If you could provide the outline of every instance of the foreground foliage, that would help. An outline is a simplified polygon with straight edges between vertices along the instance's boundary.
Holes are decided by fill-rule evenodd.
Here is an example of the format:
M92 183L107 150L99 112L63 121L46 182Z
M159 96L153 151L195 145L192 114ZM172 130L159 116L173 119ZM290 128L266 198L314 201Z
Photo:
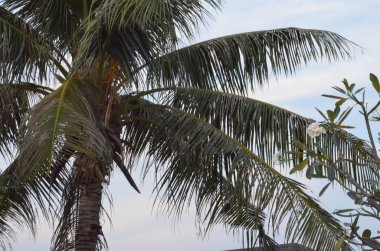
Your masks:
M293 153L293 157L304 157L303 163L296 166L293 171L300 171L307 167L306 176L311 179L315 178L328 180L318 195L320 196L335 183L340 185L357 207L353 208L340 208L334 211L336 215L348 220L345 224L346 228L346 234L342 236L340 241L335 244L334 251L348 249L343 245L345 241L364 250L380 250L379 233L376 222L380 223L380 161L374 135L373 123L378 123L380 119L379 108L380 83L376 75L370 73L370 79L373 87L375 100L373 104L367 101L368 91L366 94L366 88L356 88L356 84L351 84L345 79L342 87L336 86L337 95L322 95L335 101L335 108L324 113L318 110L325 120L321 123L317 123L319 128L309 126L308 133L311 139L311 144L303 144L297 141L294 143L300 146L303 152ZM355 150L350 154L345 154L345 145L341 145L339 139L345 129L354 128L346 124L346 120L350 115L354 108L358 108L359 112L363 117L364 128L367 133L368 140L352 137L352 145ZM334 153L328 150L332 148L326 143L326 136L333 139L331 143L336 147ZM371 229L361 229L365 224L361 220L367 217ZM343 110L342 107L347 103L351 104ZM373 229L378 232L372 233Z

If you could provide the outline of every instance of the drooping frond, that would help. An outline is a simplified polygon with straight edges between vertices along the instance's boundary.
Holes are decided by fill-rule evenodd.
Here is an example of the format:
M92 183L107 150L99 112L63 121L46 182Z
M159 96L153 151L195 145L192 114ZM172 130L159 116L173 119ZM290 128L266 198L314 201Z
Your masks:
M155 95L155 100L159 100L161 104L179 108L194 115L211 124L256 152L262 158L270 164L274 153L279 153L285 158L295 158L292 163L296 164L303 159L292 156L295 152L302 151L297 144L291 143L297 140L315 148L316 142L307 137L306 132L308 125L314 121L276 106L258 100L215 91L192 88L161 88L135 94L138 96ZM339 130L335 135L329 134L323 136L321 142L328 155L335 161L342 157L352 160L343 167L357 182L365 187L371 187L367 180L376 179L380 176L378 169L374 168L375 160L367 143L344 130ZM327 177L327 170L322 169L322 174ZM343 183L347 185L348 180L344 179ZM337 171L336 176L342 176Z
M18 176L13 179L16 187L26 188L32 198L38 202L38 207L43 209L43 215L50 217L51 213L45 209L49 204L49 196L56 183L60 184L58 197L54 195L54 213L51 217L58 219L57 231L54 237L53 247L60 251L64 245L68 248L74 245L72 241L75 235L75 225L65 223L74 223L78 195L72 194L78 191L78 183L71 174L79 171L74 168L70 171L70 167L85 157L95 159L106 168L110 168L112 157L111 148L107 139L99 124L98 114L94 112L94 103L89 89L80 79L70 79L59 88L45 97L36 105L29 110L20 127L21 135L18 147L19 151L17 159L14 163L9 174ZM34 201L30 202L29 194L24 192L20 199L19 214L6 219L10 222L15 221L21 224L34 224L35 210ZM12 208L4 208L4 217L10 215ZM90 166L85 170L93 174L98 171L95 166L93 171ZM105 245L100 239L98 244ZM34 231L34 225L28 227ZM8 227L5 222L4 227Z
M62 181L65 179L65 173L60 173L56 180L53 182L49 182L49 177L44 174L37 174L34 178L20 179L18 164L18 159L16 158L14 162L5 169L0 176L1 191L0 210L0 246L5 250L8 242L16 240L17 230L24 229L26 226L35 236L36 230L36 222L38 222L37 216L41 213L44 218L50 221L54 218L54 213L62 193L63 187Z
M378 180L380 177L380 172L377 161L370 147L367 142L344 130L336 130L334 134L322 135L320 143L325 155L338 164L336 165L354 179L360 186L373 192L374 187L367 181L372 180ZM322 166L319 168L310 168L307 173L308 176L323 177L332 179L331 173L331 169ZM353 186L352 182L339 172L335 172L334 177L346 188L352 188ZM312 144L312 149L317 150Z
M205 183L198 197L199 202L196 202L199 216L204 215L204 217L200 217L199 227L201 232L203 228L206 235L216 224L223 224L226 229L233 232L243 234L243 246L251 247L258 244L263 248L267 247L271 250L276 250L276 244L269 236L265 234L264 229L266 215L260 210L248 202L250 198L245 198L230 192L236 190L226 178L219 174L219 182L224 184L220 186L216 186L211 182ZM207 203L203 198L210 195L210 201L214 202L210 205L202 205L203 203ZM202 213L201 209L206 209ZM204 228L203 224L207 224ZM256 239L253 237L257 236Z
M211 90L191 88L165 88L161 89L155 89L140 93L135 95L140 96L154 93L161 104L175 107L192 114L198 117L222 131L237 140L250 149L255 149L259 156L270 162L274 153L279 152L285 155L295 150L294 146L290 142L295 138L303 141L307 138L305 132L308 125L312 120L301 116L287 110L256 99Z
M65 72L65 68L59 63L63 59L61 55L58 56L51 42L50 42L35 29L34 26L26 22L18 16L0 6L0 32L1 36L0 51L1 55L0 62L1 69L0 76L2 82L10 82L23 80L36 79L40 81L46 79L50 71L58 68L61 72Z
M51 94L47 96L29 112L22 127L23 133L19 148L20 164L20 175L31 176L36 172L47 172L54 171L54 164L58 164L62 161L67 161L72 155L79 159L82 155L95 158L110 164L112 154L109 151L108 142L103 133L99 124L96 113L92 110L92 106L85 93L89 91L81 81L77 79L71 79ZM71 156L64 156L61 154L68 154Z
M162 56L148 63L144 68L148 73L149 84L153 86L202 88L244 94L250 89L254 89L254 80L259 85L266 81L271 75L277 76L282 73L289 75L294 73L302 65L314 60L326 59L330 61L342 58L349 58L355 44L335 33L321 30L311 30L295 28L282 29L245 33L218 38L185 47Z
M0 84L0 155L7 155L12 154L12 147L14 147L20 133L19 129L23 119L27 113L29 108L39 100L41 95L45 95L49 93L49 89L45 87L27 83L22 83L20 84Z
M285 177L246 147L218 129L195 116L175 108L164 106L155 106L151 108L146 108L139 116L145 115L147 121L151 121L151 125L144 135L138 135L145 140L139 142L139 148L145 142L146 151L155 163L155 172L162 177L158 180L157 189L161 196L160 202L168 208L167 212L177 215L182 213L184 203L190 203L191 199L195 199L198 212L212 212L210 205L214 206L217 202L220 209L227 204L228 195L236 196L238 202L245 203L249 203L260 210L268 209L270 213L270 223L276 228L286 216L289 217L289 223L286 233L287 240L297 240L310 247L322 250L333 247L339 235L343 234L343 230L337 221L327 212L320 207L317 202L305 193L301 184ZM134 140L140 129L132 122L131 127L127 128L127 136L125 140L131 144L130 148L134 150ZM225 177L235 190L227 189L228 193L220 193L219 187L226 189L219 177ZM214 186L214 193L210 193L204 196L201 191L208 184ZM218 219L217 214L215 217L209 218L209 224L214 224L213 219ZM212 196L221 196L219 200Z
M49 0L4 0L2 5L14 13L23 20L28 20L33 28L35 26L35 30L42 34L49 41L57 47L64 55L67 50L72 50L72 47L71 41L75 32L79 25L79 18L75 13L75 1L77 5L81 6L84 1L76 1L57 0L53 1ZM90 2L89 0L84 2Z

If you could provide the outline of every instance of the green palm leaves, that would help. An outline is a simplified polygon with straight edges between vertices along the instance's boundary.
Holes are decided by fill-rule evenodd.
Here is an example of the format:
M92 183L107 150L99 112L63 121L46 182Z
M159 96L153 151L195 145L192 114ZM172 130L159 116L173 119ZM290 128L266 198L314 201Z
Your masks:
M143 127L136 121L127 130L126 141L132 141L132 137L137 134L150 138L141 141L148 142L146 151L154 161L154 173L164 173L157 185L157 190L161 203L168 207L169 211L176 215L181 213L184 205L192 200L196 201L198 216L206 221L208 227L223 220L231 224L228 228L239 226L246 230L259 229L263 212L270 212L269 224L277 228L285 217L289 217L289 223L286 233L287 240L298 241L317 250L327 250L335 245L335 238L339 238L343 231L338 222L334 219L303 191L304 187L300 184L283 176L269 164L273 152L277 150L290 151L293 147L289 144L279 144L279 142L290 142L292 137L304 136L308 121L285 110L254 100L237 96L205 90L180 88L167 91L176 93L162 98L173 105L151 105L141 111L139 116L144 116L146 121L152 121L152 126L143 133L135 133ZM226 206L249 209L252 205L257 209L251 218L244 216L246 214L238 210L228 214L223 210ZM266 143L255 141L256 137ZM254 154L255 149L261 156ZM234 118L239 118L239 124ZM195 191L190 193L184 191Z
M261 84L267 80L270 75L287 74L293 74L301 65L313 60L324 58L330 60L348 57L353 44L335 33L316 30L308 30L292 28L264 31L245 33L218 38L185 47L158 58L147 64L148 80L154 83L161 83L165 86L171 86L196 87L245 94L249 88L254 89L254 83Z
M37 204L48 219L51 211L58 222L52 244L54 250L79 250L77 227L84 224L80 214L86 189L93 180L101 181L100 194L114 168L120 169L132 187L138 190L131 174L131 170L154 171L158 205L168 209L168 214L179 217L187 203L195 203L198 217L207 232L220 222L229 229L246 231L248 244L254 244L253 234L258 233L262 245L273 246L274 242L263 231L263 225L271 224L275 230L286 217L289 221L285 233L287 240L300 242L318 250L330 250L343 233L340 225L307 194L302 184L285 177L273 167L272 155L277 152L296 152L300 147L290 143L295 137L306 144L306 128L310 120L276 106L246 97L251 90L265 82L271 75L292 74L303 64L321 59L333 60L349 57L354 44L333 32L292 28L245 33L218 38L180 48L180 35L191 41L198 26L205 22L212 9L217 9L222 5L220 0L163 0L59 1L43 0L23 1L5 0L0 10L0 45L3 83L0 87L0 154L15 156L14 160L2 175L3 202L0 211L0 230L4 239L11 236L12 226L7 223L14 220L20 227L26 225L34 232L36 213L29 205ZM99 249L104 248L100 232L92 236ZM25 80L43 83L57 88L53 89L24 82ZM352 153L352 145L346 143L347 154ZM147 162L143 167L137 164L141 158ZM89 210L99 212L101 207Z

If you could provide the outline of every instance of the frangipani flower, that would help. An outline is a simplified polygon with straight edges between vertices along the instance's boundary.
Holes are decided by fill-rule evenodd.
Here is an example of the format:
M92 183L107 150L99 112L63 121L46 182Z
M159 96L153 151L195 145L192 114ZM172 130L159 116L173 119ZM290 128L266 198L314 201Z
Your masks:
M281 153L277 153L275 154L274 154L272 158L273 158L273 162L276 164L281 164L285 162L285 160L284 155L283 157Z
M309 137L314 138L326 133L326 129L318 122L313 122L315 123L310 124L307 129L307 133Z

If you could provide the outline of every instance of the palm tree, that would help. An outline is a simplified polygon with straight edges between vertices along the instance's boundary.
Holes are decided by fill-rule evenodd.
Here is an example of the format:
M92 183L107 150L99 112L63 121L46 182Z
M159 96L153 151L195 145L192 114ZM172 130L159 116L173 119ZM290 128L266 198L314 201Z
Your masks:
M1 194L0 223L1 240L4 247L14 238L16 229L26 227L35 233L37 213L43 214L55 227L51 250L99 250L106 246L99 219L104 211L101 201L111 173L120 171L135 190L139 191L131 175L133 170L153 174L156 180L157 204L174 217L180 216L187 203L195 203L197 214L207 232L216 224L223 223L228 229L245 231L249 245L256 232L262 245L272 245L273 241L262 231L266 220L275 230L283 220L287 218L286 238L320 250L331 249L343 234L340 224L318 205L317 201L307 195L302 184L283 176L273 166L272 155L277 152L292 152L298 148L290 143L292 138L306 140L306 128L310 120L278 107L246 97L249 92L266 81L270 75L293 74L302 64L323 58L333 60L349 57L354 44L337 34L326 31L291 28L246 33L217 38L184 47L180 37L191 42L197 29L211 15L210 10L221 8L221 0L107 0L3 0L0 5L1 62L0 109L0 153L11 161L1 176ZM342 137L342 141L350 147L350 139Z

